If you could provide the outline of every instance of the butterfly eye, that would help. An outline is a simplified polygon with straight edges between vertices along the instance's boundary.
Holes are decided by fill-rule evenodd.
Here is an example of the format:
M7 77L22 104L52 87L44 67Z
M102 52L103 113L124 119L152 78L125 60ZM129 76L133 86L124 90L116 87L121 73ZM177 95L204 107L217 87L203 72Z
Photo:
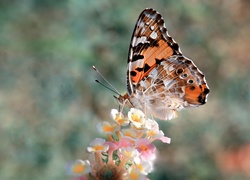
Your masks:
M185 73L183 74L182 75L181 73L180 78L183 79L187 78L187 74Z
M187 82L190 84L194 83L193 82L192 78L191 80L190 78Z

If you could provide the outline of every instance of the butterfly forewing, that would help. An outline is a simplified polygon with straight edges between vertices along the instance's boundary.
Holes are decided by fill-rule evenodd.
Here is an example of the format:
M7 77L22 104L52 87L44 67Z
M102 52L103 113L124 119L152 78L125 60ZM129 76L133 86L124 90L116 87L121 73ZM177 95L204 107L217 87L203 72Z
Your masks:
M132 38L129 53L127 76L127 88L130 95L133 91L135 85L144 77L149 74L150 71L165 58L167 58L173 55L180 55L182 54L177 43L168 35L162 16L156 11L152 9L145 9L140 15L136 24Z

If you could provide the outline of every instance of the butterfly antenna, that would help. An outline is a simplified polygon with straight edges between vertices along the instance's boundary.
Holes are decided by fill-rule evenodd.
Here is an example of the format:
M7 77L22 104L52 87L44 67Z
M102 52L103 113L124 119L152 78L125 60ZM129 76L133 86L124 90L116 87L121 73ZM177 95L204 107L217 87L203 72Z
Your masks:
M92 67L102 78L110 87L107 86L100 82L101 81L95 80L95 81L104 87L108 89L116 94L120 96L121 95L115 87L110 83L109 82L96 68L97 67L93 66Z
M95 80L96 82L104 87L109 90L113 92L118 95L121 95L119 93L107 86L100 82L101 81Z

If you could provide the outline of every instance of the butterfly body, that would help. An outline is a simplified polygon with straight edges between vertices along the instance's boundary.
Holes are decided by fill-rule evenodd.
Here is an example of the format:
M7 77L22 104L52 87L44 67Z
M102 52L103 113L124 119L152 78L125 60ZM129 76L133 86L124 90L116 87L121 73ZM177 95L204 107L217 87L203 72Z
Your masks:
M176 111L189 107L196 107L200 105L205 104L209 90L204 76L191 60L182 55L178 45L168 34L161 15L153 9L145 9L139 17L131 41L128 63L127 74L127 87L128 93L123 96L118 97L119 102L128 106L137 108L160 119L166 120L174 118L178 115Z

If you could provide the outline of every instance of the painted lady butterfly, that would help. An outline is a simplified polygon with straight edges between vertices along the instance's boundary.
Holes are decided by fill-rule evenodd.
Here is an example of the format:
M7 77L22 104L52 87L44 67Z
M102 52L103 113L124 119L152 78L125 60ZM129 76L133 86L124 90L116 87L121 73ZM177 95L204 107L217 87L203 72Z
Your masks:
M130 107L134 107L142 110L143 112L151 114L156 117L163 120L168 120L177 117L177 111L189 107L196 107L206 103L207 98L209 91L204 75L202 73L191 60L183 56L177 43L169 36L162 17L159 13L152 9L145 9L140 15L136 24L131 41L128 60L127 75L127 94L118 97L118 100L121 105L126 105Z

